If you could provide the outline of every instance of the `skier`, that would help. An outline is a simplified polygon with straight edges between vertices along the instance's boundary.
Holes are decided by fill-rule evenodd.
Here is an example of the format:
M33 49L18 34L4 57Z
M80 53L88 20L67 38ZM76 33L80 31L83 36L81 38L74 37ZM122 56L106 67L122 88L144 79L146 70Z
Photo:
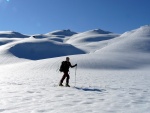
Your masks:
M76 64L72 66L69 60L71 59L68 57L66 57L66 61L63 61L61 67L60 66L61 72L65 73L64 74L61 79L59 85L59 86L63 86L63 84L62 84L65 78L66 78L66 87L70 87L69 82L70 77L68 73L69 71L70 66L72 68L78 65ZM61 68L62 68L62 69L61 70Z

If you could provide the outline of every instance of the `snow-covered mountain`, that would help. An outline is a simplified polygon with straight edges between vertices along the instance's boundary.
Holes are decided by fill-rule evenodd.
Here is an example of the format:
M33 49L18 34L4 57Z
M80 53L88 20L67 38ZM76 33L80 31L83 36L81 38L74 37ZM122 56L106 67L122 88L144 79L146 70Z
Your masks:
M20 34L19 32L17 38L12 38L12 33L10 32L5 32L5 34L7 33L8 37L6 38L0 38L2 47L0 47L1 53L6 53L14 58L18 61L20 60L19 58L34 60L38 60L42 59L58 57L71 55L75 55L76 56L72 56L73 58L78 60L81 64L80 63L80 67L85 68L97 68L101 69L105 68L110 69L116 69L137 68L145 66L149 64L150 40L149 35L150 37L150 26L146 25L148 26L143 26L137 29L123 33L121 35L102 30L98 29L87 31L86 32L78 33L68 30L58 30L47 34L31 36L24 38L21 37L25 36ZM78 54L83 54L81 55L77 55ZM85 61L86 58L86 63ZM92 65L87 65L90 64Z
M0 31L0 38L25 38L29 37L29 36L21 34L22 33L11 31Z
M103 51L107 52L105 51L114 52L126 52L130 53L137 52L149 53L150 51L150 26L143 26L139 28L138 29L127 32L123 34L119 37L118 37L114 40L112 40L112 45L111 45L103 50Z
M77 34L77 33L72 31L69 29L67 30L59 30L48 33L45 35L50 35L63 36L71 36L75 34Z
M32 36L24 35L18 32L6 31L1 31L0 34L0 89L0 112L5 113L60 113L64 112L67 113L92 113L90 112L99 113L149 113L150 109L150 84L149 80L150 68L150 26L146 25L131 31L126 32L122 34L118 34L99 29L91 30L79 33L69 30L60 30L54 31L44 34L39 34ZM61 63L66 58L64 57L69 56L72 64L78 63L78 69L70 69L70 85L76 87L67 88L63 87L63 88L57 86L62 75L58 70Z

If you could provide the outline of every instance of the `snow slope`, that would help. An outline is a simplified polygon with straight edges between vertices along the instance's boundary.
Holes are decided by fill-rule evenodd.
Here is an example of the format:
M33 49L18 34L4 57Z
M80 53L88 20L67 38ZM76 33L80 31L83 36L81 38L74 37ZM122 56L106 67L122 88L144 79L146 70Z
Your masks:
M118 51L116 52L136 52L149 53L150 51L150 26L143 26L135 30L128 32L127 32L123 34L119 37L117 37L113 42L112 40L113 44L111 46L107 47L107 51L105 47L104 49L105 53L106 51L110 52L110 51L114 52Z
M0 50L0 92L0 112L3 113L63 113L61 112L70 113L149 113L150 109L150 84L149 80L150 68L150 26L143 26L139 28L125 33L121 35L98 29L81 33L77 33L69 30L60 30L44 34L24 37L19 35L12 38L11 34L5 35L2 35L7 33L1 33L0 43L1 42ZM70 82L71 88L61 87L57 87L62 75L58 70L61 63L65 58L66 56L70 56L72 64L78 63L78 68L70 69Z
M89 52L93 52L97 50L97 49L101 49L102 48L108 44L108 40L109 40L118 36L120 35L116 34L115 34L108 31L106 31L99 29L94 29L96 30L92 30L81 33L76 34L72 36L66 40L65 39L66 43L67 43L71 44L89 53Z
M113 57L109 58L113 60L120 61L119 65L121 65L121 64L125 66L128 62L130 68L133 67L140 67L144 66L148 64L149 66L150 62L150 30L150 26L144 26L137 29L123 34L119 37L116 38L109 43L109 46L106 47L96 51L96 54L101 53L99 54L103 53L102 58L104 54L104 56L109 56L107 55L115 56Z

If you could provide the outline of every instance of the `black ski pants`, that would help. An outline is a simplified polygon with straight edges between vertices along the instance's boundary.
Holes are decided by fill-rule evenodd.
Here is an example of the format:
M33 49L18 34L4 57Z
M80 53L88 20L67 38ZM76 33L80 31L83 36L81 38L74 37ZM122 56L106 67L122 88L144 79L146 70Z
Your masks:
M68 71L65 71L63 72L64 74L61 79L60 82L61 85L66 77L66 85L69 85L69 81L70 77L68 73Z

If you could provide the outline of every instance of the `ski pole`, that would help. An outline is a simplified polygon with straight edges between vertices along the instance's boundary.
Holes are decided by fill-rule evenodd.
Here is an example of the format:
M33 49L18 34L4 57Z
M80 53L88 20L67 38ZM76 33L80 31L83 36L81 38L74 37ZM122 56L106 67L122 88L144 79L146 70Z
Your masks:
M76 65L75 72L75 87L76 85L76 75L77 67Z

